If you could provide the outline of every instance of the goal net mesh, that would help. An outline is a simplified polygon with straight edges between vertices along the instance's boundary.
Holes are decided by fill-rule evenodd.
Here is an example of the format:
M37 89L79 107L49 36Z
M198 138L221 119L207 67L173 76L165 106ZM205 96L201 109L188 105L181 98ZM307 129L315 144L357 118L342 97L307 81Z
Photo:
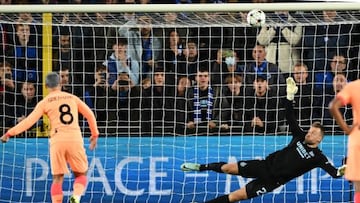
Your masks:
M250 179L213 173L182 173L179 166L184 162L195 162L204 163L224 161L229 162L265 157L270 153L285 147L291 139L291 133L288 129L283 101L286 96L286 77L293 76L300 90L295 96L294 107L299 124L306 130L314 120L324 124L327 135L320 147L336 166L340 165L346 153L346 138L329 114L328 104L345 83L359 78L359 11L328 11L266 12L266 25L262 28L250 27L246 22L246 13L217 12L207 13L182 12L178 13L87 13L53 13L51 22L43 22L43 14L15 13L0 14L0 87L1 105L0 126L2 133L19 122L33 110L37 102L47 94L43 86L43 75L50 71L60 72L63 90L76 94L94 110L101 133L98 146L94 152L88 151L89 166L87 191L81 200L89 202L202 202L243 187ZM28 131L12 139L7 144L0 147L0 202L50 202L51 177L48 150L48 123L44 117ZM315 169L268 194L248 202L351 202L352 186L343 179L333 179L320 169ZM71 194L73 175L67 175L63 187L65 199ZM342 109L346 120L351 123L351 106ZM82 120L80 125L85 138L89 135L86 121ZM43 51L50 47L51 53ZM50 32L45 26L50 24Z

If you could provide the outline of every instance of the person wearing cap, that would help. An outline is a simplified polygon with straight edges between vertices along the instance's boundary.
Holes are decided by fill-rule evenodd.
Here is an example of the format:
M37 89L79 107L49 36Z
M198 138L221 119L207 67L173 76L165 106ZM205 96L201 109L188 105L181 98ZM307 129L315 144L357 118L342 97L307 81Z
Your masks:
M65 173L69 173L67 166L68 163L74 173L75 179L73 187L74 191L69 201L75 203L80 202L80 197L84 192L87 181L86 173L88 169L88 163L80 128L79 126L78 113L81 113L87 119L91 131L90 144L89 149L93 150L96 146L99 133L95 117L90 108L81 100L76 95L61 91L60 78L57 73L51 72L47 76L45 81L49 94L36 105L34 110L23 120L15 126L11 128L0 138L3 143L8 142L10 137L20 134L28 129L36 123L44 114L47 115L50 121L50 154L51 170L53 177L53 182L51 186L51 197L53 203L62 202L63 196L62 186Z
M246 133L268 134L275 133L277 129L276 124L282 121L283 113L277 113L280 111L277 107L277 100L272 98L277 94L273 89L269 87L268 75L264 73L265 74L257 74L253 82L253 88L248 88L245 93L246 97L245 102L245 106L244 129ZM277 116L280 118L277 121Z

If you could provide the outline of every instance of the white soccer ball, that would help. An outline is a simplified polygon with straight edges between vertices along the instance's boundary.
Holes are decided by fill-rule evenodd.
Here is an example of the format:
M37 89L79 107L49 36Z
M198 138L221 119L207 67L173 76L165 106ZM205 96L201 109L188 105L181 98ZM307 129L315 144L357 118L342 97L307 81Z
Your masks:
M255 27L260 27L264 25L266 20L266 16L264 12L262 10L258 9L254 9L250 11L249 11L247 15L247 22L250 26Z

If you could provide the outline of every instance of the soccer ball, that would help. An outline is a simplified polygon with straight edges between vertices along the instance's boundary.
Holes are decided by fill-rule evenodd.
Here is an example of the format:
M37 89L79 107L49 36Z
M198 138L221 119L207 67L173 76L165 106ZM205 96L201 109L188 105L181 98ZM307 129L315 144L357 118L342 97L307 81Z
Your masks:
M248 11L247 18L247 22L250 26L255 27L260 27L264 25L266 20L266 16L264 12L262 10L258 9L254 9L249 12Z

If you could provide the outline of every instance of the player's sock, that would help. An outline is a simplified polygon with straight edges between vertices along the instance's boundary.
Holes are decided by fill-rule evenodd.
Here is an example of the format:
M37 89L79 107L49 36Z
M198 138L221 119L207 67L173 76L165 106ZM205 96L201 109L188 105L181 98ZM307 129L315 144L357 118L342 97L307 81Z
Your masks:
M87 177L83 175L81 176L76 177L74 182L73 189L73 195L76 199L77 197L80 202L80 198L83 193L87 182Z
M63 199L63 197L62 184L58 183L52 183L51 188L51 195L52 203L62 203Z
M205 202L206 203L230 203L229 199L229 195L223 195L225 196L221 196L215 199Z
M223 173L223 170L222 172L221 167L225 164L227 163L225 162L220 162L216 163L204 164L200 165L200 166L199 170L201 171L208 170L212 170L219 173Z
M360 203L360 192L355 192L354 197L354 203Z

